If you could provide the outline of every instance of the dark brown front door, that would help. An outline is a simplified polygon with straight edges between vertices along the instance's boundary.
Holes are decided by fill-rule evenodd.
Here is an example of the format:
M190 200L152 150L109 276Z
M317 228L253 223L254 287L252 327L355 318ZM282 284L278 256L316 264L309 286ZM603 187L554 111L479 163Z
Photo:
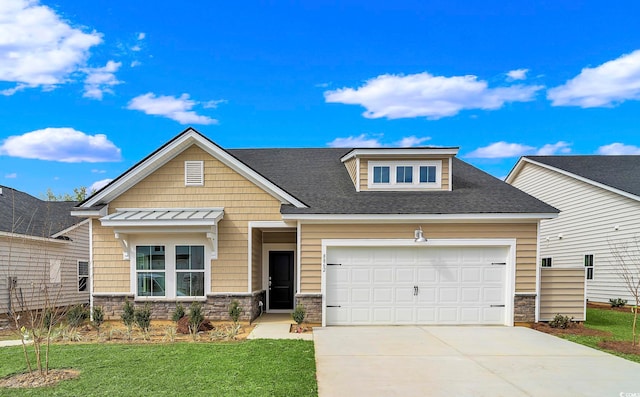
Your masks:
M293 309L294 289L294 270L293 251L269 251L269 309L280 310Z

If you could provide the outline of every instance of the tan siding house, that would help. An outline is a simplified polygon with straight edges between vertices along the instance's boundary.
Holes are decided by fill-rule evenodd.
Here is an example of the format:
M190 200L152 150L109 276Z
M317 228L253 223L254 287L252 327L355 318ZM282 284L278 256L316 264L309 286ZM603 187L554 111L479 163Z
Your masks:
M226 318L228 303L237 299L244 308L243 316L250 321L264 312L291 312L297 303L306 307L309 321L330 325L351 324L511 324L539 319L538 221L557 216L555 209L455 158L458 148L360 149L223 149L193 129L186 130L76 207L73 215L90 218L93 242L91 256L94 282L93 305L103 306L108 316L118 317L124 299L152 303L156 317L166 317L178 302L202 301L208 318Z
M619 263L614 255L623 246L633 247L640 232L640 160L640 156L529 156L521 159L509 175L507 182L560 210L559 217L540 221L540 258L550 258L550 269L576 269L586 281L586 298L590 301L608 303L610 299L623 298L633 303L633 297L625 287L620 274Z
M47 202L7 187L1 187L0 192L0 262L0 316L30 310L36 310L48 306L62 307L77 304L88 304L90 294L89 271L89 221L70 217L70 211L76 203Z

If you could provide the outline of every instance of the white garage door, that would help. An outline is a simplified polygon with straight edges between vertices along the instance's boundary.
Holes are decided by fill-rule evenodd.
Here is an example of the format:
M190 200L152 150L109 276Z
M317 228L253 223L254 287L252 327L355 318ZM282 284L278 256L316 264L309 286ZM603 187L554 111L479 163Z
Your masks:
M331 247L327 249L326 286L326 325L411 324L505 324L505 300L507 248L499 247Z

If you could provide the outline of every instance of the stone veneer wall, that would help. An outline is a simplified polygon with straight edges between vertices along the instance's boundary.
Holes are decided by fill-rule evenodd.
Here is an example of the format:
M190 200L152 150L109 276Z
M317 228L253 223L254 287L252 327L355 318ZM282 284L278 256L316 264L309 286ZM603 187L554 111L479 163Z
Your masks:
M295 296L296 300L296 305L303 305L306 311L306 317L305 321L308 323L322 323L322 294L299 294Z
M535 320L536 294L523 294L521 295L516 295L514 298L514 322L534 322Z
M240 319L242 321L252 321L260 315L260 307L259 302L265 302L266 291L262 290L249 294L222 294L208 295L205 301L200 300L203 306L203 312L206 319L216 321L230 321L228 310L230 303L234 300L238 301L243 310ZM160 301L135 301L133 295L102 295L98 296L94 296L94 306L103 306L105 319L110 320L120 320L123 306L126 298L133 302L136 308L141 307L147 302L151 303L152 315L152 319L157 320L169 320L178 302L182 303L187 313L192 302L183 300L178 301L174 300Z

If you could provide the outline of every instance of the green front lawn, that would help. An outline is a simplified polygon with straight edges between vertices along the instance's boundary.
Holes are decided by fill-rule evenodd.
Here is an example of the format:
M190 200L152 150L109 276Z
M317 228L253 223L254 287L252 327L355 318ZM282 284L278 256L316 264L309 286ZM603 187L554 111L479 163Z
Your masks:
M640 347L638 347L638 354L625 354L613 351L605 350L599 347L598 343L603 340L617 340L632 341L632 328L633 314L630 312L623 312L606 309L592 308L587 308L587 320L584 324L585 328L590 328L611 333L611 336L588 336L567 334L561 336L565 339L614 354L635 362L640 362ZM640 315L637 330L640 334Z
M54 387L25 390L0 389L0 396L297 396L317 396L313 342L296 340L253 340L235 343L118 344L83 344L53 345L51 353L51 368L72 368L82 371L78 379L65 381ZM25 365L21 347L0 347L0 378L24 371Z

